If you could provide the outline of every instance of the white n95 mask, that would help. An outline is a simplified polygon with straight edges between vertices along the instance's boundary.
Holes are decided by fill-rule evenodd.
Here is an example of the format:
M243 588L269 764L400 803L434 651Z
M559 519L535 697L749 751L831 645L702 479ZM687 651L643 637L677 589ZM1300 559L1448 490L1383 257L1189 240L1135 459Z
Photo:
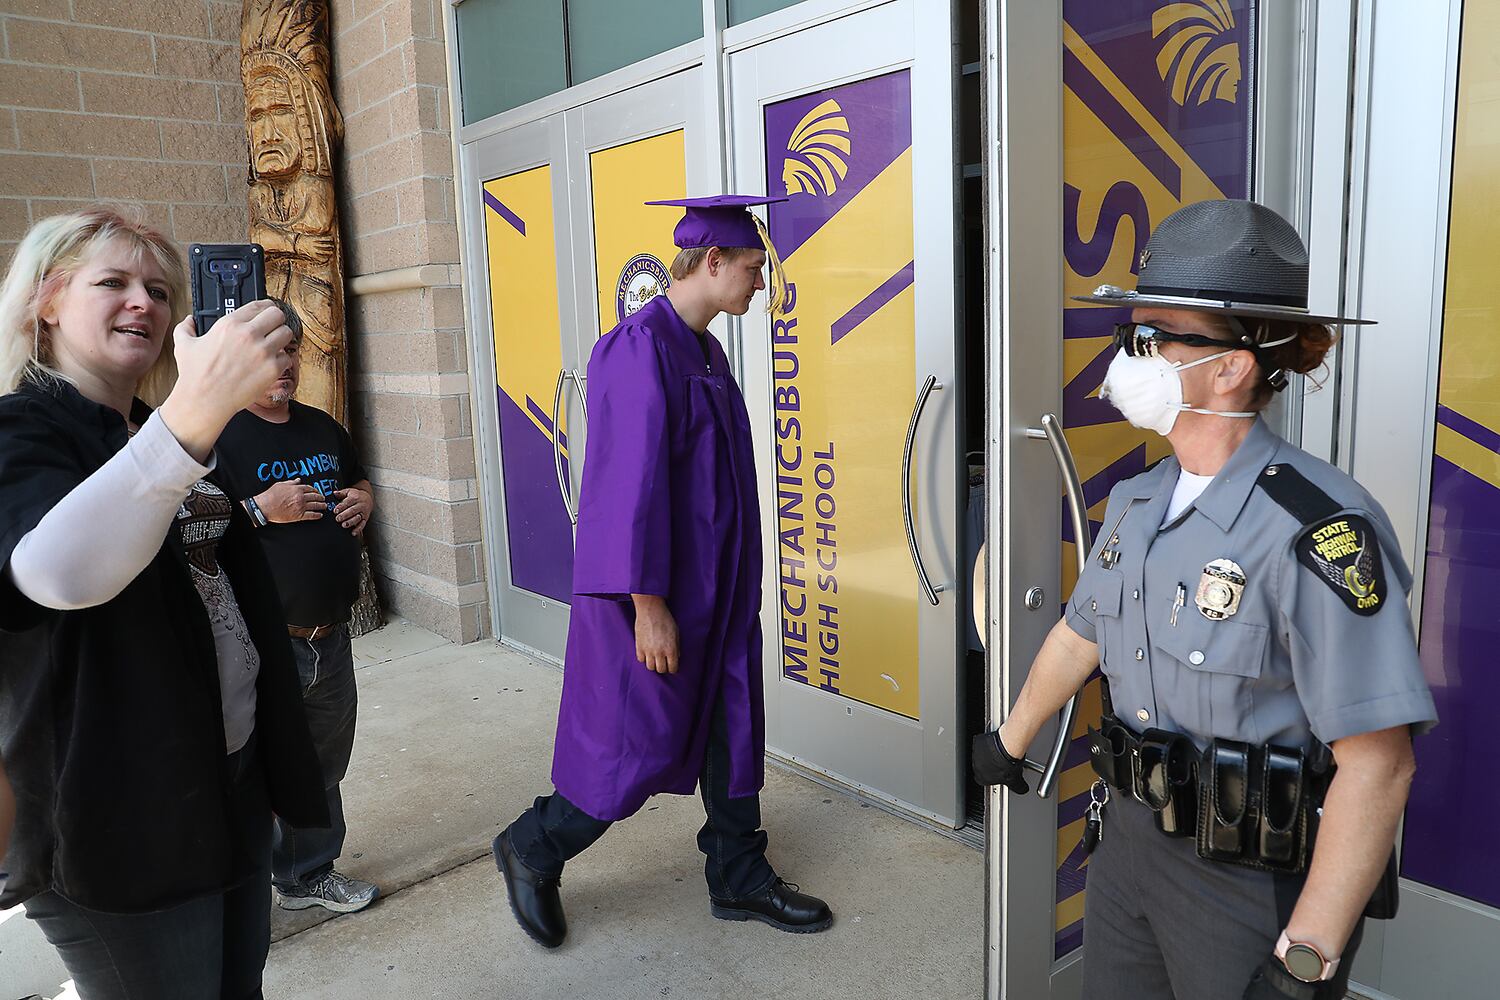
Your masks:
M1164 436L1172 431L1179 413L1183 411L1234 418L1254 418L1259 415L1253 412L1217 411L1194 407L1184 402L1180 372L1224 356L1233 351L1225 351L1183 364L1175 364L1155 354L1133 357L1121 348L1112 361L1100 390L1101 398L1107 399L1133 426L1153 431Z

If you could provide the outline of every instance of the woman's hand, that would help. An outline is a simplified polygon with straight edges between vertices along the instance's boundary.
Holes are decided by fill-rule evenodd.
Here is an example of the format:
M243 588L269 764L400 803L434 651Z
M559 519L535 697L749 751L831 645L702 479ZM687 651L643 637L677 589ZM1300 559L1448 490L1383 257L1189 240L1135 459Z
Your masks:
M199 335L191 315L174 329L174 351L179 374L176 385L158 412L186 452L201 464L206 461L222 429L234 415L260 398L286 367L282 351L293 335L280 310L264 300L249 303L217 321L209 335Z

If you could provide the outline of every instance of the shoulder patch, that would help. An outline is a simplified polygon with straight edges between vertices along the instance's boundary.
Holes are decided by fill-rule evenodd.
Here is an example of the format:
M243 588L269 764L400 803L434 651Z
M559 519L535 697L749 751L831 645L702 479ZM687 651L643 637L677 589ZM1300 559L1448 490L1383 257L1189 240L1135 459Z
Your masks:
M1297 559L1334 591L1352 612L1364 616L1371 616L1378 612L1387 600L1387 587L1382 568L1379 540L1374 528L1364 517L1354 514L1338 514L1322 520L1303 531L1296 543Z

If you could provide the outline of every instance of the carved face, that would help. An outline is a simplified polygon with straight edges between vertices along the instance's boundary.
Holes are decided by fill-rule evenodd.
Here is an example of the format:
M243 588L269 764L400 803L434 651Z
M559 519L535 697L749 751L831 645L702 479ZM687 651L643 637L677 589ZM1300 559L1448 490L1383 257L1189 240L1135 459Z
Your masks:
M295 172L301 164L301 151L297 114L288 80L276 73L257 76L252 82L247 97L246 112L254 173L261 176L282 176Z

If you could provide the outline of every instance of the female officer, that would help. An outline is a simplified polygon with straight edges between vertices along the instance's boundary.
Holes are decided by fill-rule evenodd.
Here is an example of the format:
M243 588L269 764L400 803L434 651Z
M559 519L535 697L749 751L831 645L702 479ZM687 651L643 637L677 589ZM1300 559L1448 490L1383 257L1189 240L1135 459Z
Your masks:
M1414 770L1410 735L1436 722L1405 600L1411 581L1386 514L1349 476L1280 439L1258 415L1293 372L1314 371L1333 341L1326 324L1360 322L1306 313L1307 253L1293 228L1273 211L1247 201L1212 201L1184 207L1164 220L1146 244L1134 293L1105 285L1083 300L1133 307L1101 391L1133 425L1165 435L1174 454L1111 491L1102 533L1062 620L1044 643L1001 730L975 738L974 767L979 781L1027 791L1020 760L1039 729L1100 666L1107 682L1106 720L1090 737L1098 781L1086 841L1098 840L1089 865L1083 991L1092 1000L1213 1000L1342 997L1362 918L1386 869Z

